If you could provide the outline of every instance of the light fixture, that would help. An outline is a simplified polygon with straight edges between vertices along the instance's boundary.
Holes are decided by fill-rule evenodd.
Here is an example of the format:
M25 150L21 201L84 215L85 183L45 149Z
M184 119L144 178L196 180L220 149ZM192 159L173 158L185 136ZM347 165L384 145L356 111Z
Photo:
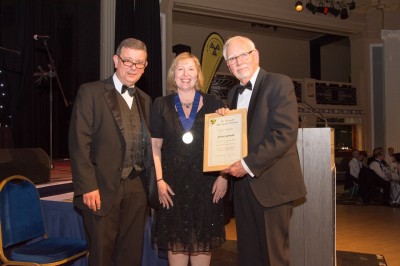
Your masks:
M342 7L340 11L340 18L343 19L347 19L348 17L348 11L346 7Z
M303 2L301 1L296 1L296 4L294 5L297 12L299 12L303 10Z
M295 6L296 11L301 12L303 9L303 5L302 1L296 1Z
M342 19L346 19L349 17L350 11L355 9L356 5L355 0L319 0L309 0L304 7L314 14L319 13L326 15L330 14L336 17L340 15L341 20ZM301 10L298 10L297 7L299 3L302 4L302 1L296 1L296 10L300 11L302 10L302 6L301 5Z
M349 10L354 10L355 8L355 4L354 0L352 0L352 2L348 4L349 6Z
M314 14L317 12L317 7L314 5L313 5L311 1L310 2L306 4L306 8Z
M328 12L334 16L336 17L340 14L340 10L335 8L336 7L331 6L330 8L329 6Z

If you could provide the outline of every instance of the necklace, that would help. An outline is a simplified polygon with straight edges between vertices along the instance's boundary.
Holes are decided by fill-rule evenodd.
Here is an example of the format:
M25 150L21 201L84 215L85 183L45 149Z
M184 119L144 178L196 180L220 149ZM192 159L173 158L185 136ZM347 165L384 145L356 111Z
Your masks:
M193 102L187 103L185 103L181 102L182 106L183 106L188 109L189 108L191 107Z

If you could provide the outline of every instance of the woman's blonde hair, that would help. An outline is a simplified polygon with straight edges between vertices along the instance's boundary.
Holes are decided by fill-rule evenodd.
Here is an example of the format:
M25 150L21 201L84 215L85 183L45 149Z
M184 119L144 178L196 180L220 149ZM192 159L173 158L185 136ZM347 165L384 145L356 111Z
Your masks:
M194 61L196 69L198 74L197 77L197 81L195 85L195 90L201 90L203 86L204 80L203 74L201 68L200 62L196 56L190 53L186 52L179 54L172 62L168 72L167 79L167 90L169 94L175 93L178 89L177 85L175 81L175 70L177 65L180 61L188 59L192 59Z

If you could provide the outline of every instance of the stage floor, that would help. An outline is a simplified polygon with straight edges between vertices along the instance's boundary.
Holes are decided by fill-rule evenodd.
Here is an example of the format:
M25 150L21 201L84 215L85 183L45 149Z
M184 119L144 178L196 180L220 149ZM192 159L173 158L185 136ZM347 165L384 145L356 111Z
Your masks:
M58 201L72 201L73 195L73 189L71 167L69 159L61 159L59 160L54 160L52 169L50 169L50 181L45 183L35 185L37 186L41 199L47 200Z

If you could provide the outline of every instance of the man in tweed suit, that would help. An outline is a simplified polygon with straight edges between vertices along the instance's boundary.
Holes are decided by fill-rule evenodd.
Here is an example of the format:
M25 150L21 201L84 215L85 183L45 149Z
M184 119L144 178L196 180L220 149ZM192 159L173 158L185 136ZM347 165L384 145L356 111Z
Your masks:
M122 40L113 58L116 72L108 79L80 85L72 113L69 132L69 146L74 187L74 204L83 211L83 218L90 245L89 264L93 266L121 266L126 265L139 266L141 262L142 247L145 223L148 210L148 195L151 203L159 201L156 192L155 173L152 156L149 128L151 98L135 85L142 75L147 64L147 51L144 43L132 38Z

